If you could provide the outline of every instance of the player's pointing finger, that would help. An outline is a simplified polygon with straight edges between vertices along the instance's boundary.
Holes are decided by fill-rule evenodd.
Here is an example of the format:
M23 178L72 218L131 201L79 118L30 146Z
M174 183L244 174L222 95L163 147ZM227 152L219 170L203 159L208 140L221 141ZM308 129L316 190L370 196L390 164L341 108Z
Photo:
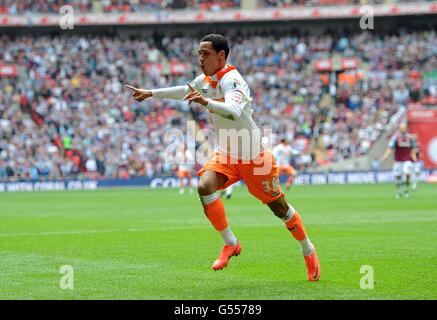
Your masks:
M190 83L187 84L188 86L192 92L196 91L191 85Z
M138 89L134 87L129 85L126 85L124 86L131 90L135 91L139 90Z

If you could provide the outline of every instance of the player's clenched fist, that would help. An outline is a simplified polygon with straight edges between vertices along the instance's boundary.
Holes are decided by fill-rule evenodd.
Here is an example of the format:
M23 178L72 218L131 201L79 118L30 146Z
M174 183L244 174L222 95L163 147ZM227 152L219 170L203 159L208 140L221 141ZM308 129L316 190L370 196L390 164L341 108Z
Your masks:
M136 101L140 102L148 98L152 97L152 92L151 90L141 89L128 85L124 85L129 89L132 90L132 95Z

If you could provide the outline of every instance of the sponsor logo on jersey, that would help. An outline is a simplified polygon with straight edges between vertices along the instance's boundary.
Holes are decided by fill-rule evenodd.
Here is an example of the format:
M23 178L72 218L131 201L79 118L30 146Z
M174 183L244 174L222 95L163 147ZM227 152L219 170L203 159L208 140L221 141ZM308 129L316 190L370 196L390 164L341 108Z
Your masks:
M274 191L276 192L272 192L271 196L272 194L272 197L275 197L279 195L281 193L278 191Z

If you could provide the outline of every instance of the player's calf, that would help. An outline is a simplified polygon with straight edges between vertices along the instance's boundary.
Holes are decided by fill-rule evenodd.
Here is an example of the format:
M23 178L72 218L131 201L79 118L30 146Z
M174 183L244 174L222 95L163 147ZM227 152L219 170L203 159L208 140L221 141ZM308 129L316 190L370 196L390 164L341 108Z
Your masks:
M408 173L405 177L404 190L404 196L405 198L409 198L410 196L410 189L409 191L410 183L410 176Z
M241 250L241 246L238 240L232 231L227 220L224 206L219 196L216 191L225 183L226 179L224 175L211 171L206 171L201 177L198 187L198 191L204 210L204 212L211 224L220 234L223 238L224 244L220 255L213 264L212 268L215 270L219 270L226 267L230 258L239 254Z
M398 200L401 196L401 190L403 182L402 180L402 176L396 176L396 197Z
M269 204L268 205L275 215L281 219L294 238L299 242L307 269L307 276L310 281L317 281L320 276L320 266L315 249L315 248L309 239L302 221L297 211L290 205L286 202L284 196L279 199Z

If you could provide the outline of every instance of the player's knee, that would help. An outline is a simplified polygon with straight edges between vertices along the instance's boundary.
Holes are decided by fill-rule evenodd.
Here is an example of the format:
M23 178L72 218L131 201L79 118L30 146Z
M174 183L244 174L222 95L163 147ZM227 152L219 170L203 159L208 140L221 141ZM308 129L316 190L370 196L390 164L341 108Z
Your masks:
M282 218L286 216L289 210L289 206L287 202L284 200L282 201L276 201L274 202L269 204L269 206L272 211L277 217Z
M281 217L279 218L284 218L287 214L289 210L289 207L287 203L279 205L275 212L274 212L276 216Z
M213 193L217 190L216 189L215 183L210 182L212 181L204 180L200 180L198 186L198 191L199 195L203 196L212 194Z

